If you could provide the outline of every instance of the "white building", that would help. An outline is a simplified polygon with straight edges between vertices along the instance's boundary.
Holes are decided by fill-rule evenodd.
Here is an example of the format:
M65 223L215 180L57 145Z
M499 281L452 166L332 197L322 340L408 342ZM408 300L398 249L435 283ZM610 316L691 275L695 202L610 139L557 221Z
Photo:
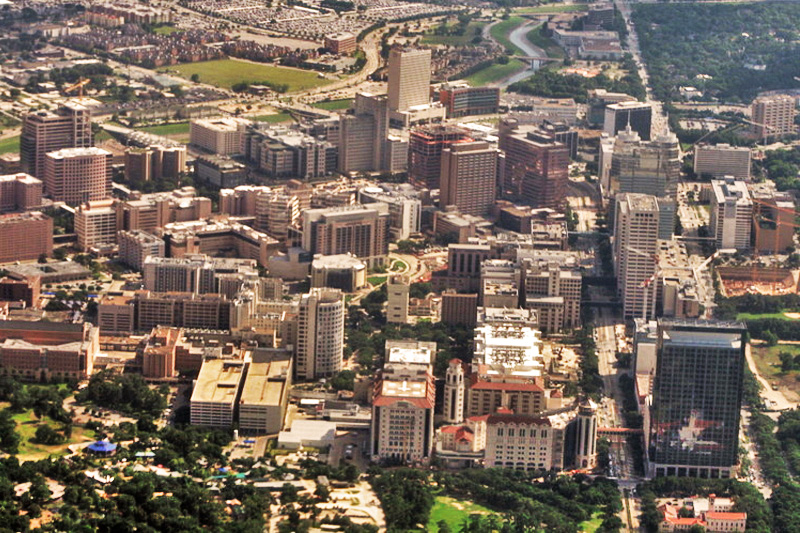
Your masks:
M77 236L77 243L80 250L85 252L102 245L114 245L117 241L117 214L113 200L101 200L82 204L76 208L74 216L74 225Z
M748 250L751 246L750 242L753 212L753 203L745 182L728 177L722 180L712 180L712 189L710 223L710 233L715 239L715 243L718 249Z
M190 142L195 145L212 153L222 155L242 153L244 134L249 121L235 118L216 118L214 119L200 119L192 120L190 124Z
M344 341L345 309L343 294L339 289L314 288L300 298L295 366L295 375L300 380L312 380L322 377L332 377L342 370Z
M659 224L659 205L655 196L633 193L621 193L616 198L616 208L614 242L615 271L618 285L618 293L622 299L625 318L650 318L654 316L656 294L654 277L657 272L657 263Z
M694 171L697 176L709 175L715 178L722 178L726 176L732 176L737 179L746 180L750 178L751 168L751 150L747 147L735 147L728 144L708 145L700 144L695 146L694 157Z

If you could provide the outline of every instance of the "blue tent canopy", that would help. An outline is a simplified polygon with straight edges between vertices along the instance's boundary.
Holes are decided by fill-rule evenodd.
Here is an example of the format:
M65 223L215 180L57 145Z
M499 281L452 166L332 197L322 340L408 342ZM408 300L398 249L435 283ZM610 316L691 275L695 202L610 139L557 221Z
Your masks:
M112 443L108 441L97 441L88 446L89 450L96 453L110 453L116 451L117 445Z

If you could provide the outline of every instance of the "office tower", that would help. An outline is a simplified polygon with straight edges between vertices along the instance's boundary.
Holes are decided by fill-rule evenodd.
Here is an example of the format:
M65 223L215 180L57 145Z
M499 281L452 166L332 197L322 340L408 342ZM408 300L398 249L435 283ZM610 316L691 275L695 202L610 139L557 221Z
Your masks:
M428 104L430 100L431 56L431 50L393 48L389 53L388 64L388 97L389 109L393 111L405 111L414 106Z
M392 184L384 183L377 186L362 187L358 192L358 202L363 204L378 203L383 203L387 205L390 213L392 238L396 240L408 239L412 233L418 233L421 228L422 200L426 195L428 191L420 191L409 184Z
M102 200L100 201L83 203L75 209L74 218L74 225L77 236L77 243L80 250L86 252L104 246L117 244L117 232L118 226L117 213L114 200Z
M616 198L616 208L614 242L615 271L618 285L618 293L623 302L624 318L653 318L655 313L656 286L659 222L659 207L657 199L653 196L633 193L621 193Z
M725 176L732 176L737 179L746 180L750 178L751 168L751 149L747 147L736 147L725 144L710 145L704 144L697 144L694 149L694 173L700 177L708 175L714 178L721 178Z
M408 165L409 181L418 187L422 187L430 189L436 189L440 187L440 177L442 170L442 151L455 143L472 141L468 131L460 127L445 125L426 125L412 130L409 138Z
M53 245L53 220L39 211L0 215L0 263L17 261L36 260L43 254L47 256L52 255Z
M628 125L631 129L637 133L642 140L647 141L651 140L652 116L652 107L650 104L636 101L628 101L606 105L604 115L604 132L611 136L615 135L619 132L625 130Z
M20 142L20 161L22 171L40 179L44 177L44 160L47 153L69 148L91 147L93 142L90 111L81 105L69 103L59 107L55 112L43 111L32 113L24 117Z
M334 208L310 209L302 212L302 247L313 254L334 255L350 253L372 266L383 264L388 250L390 216L386 204L375 203L366 205L357 205Z
M787 135L793 135L797 129L794 120L797 112L796 107L796 100L793 96L778 94L780 95L761 96L755 99L751 105L751 110L754 134L761 142Z
M375 461L392 459L404 462L419 463L428 461L433 451L435 387L432 365L436 352L436 343L412 341L387 341L385 364L377 377L372 400L371 455Z
M745 182L728 177L722 180L712 180L711 210L710 217L710 232L718 249L748 250L751 246L750 239L753 220L753 203Z
M497 184L496 179L498 151L485 142L454 143L442 152L442 158L440 184L440 207L455 205L462 214L481 216L486 216L494 205L495 201Z
M45 193L54 201L64 202L68 205L77 205L81 203L107 199L111 194L111 170L112 154L105 150L94 147L86 148L69 148L47 153L44 159L44 183Z
M619 193L636 193L652 195L658 197L660 217L659 239L670 240L674 230L677 207L676 198L678 181L680 177L681 162L679 142L675 134L669 133L655 135L652 141L642 141L637 132L627 126L618 135L613 150L608 193L612 197Z
M339 154L338 165L339 171L343 173L365 171L379 171L386 167L386 148L388 132L388 98L383 95L374 95L362 92L356 94L352 110L341 116L341 122L339 134Z
M439 93L440 102L446 107L448 118L456 118L464 116L488 114L494 114L498 112L500 99L500 89L496 87L480 87L458 86L451 83L440 86Z
M43 182L27 174L21 173L8 175L0 175L0 212L23 211L40 207L42 203Z
M579 406L576 421L576 467L590 470L595 468L597 455L596 446L598 421L597 410L597 405L591 400L586 400Z
M119 261L138 271L143 269L145 260L149 257L164 257L165 253L165 245L164 240L156 236L140 230L132 230L128 231L120 231L117 238L119 246Z
M386 316L387 322L391 323L408 324L408 319L410 285L407 280L401 276L392 276L387 283L387 309Z
M234 118L217 118L215 119L200 119L192 120L190 124L190 142L195 145L214 154L223 155L229 155L243 152L243 140L246 127L250 121Z
M299 197L287 191L275 190L270 192L258 195L255 200L255 211L256 217L255 228L273 237L282 243L287 243L290 228L294 228L299 224L301 210Z
M446 373L444 391L444 408L443 412L445 421L452 424L457 424L462 422L464 418L465 400L465 372L463 363L460 359L454 358L449 363Z
M733 478L738 460L740 415L746 347L746 326L742 323L730 323L713 321L660 319L658 326L657 355L648 456L648 474L658 476L682 476L709 478Z
M448 325L464 325L468 327L474 327L476 324L476 316L478 305L478 295L474 293L458 293L450 288L441 293L441 322Z
M299 303L298 330L295 363L295 375L300 380L313 380L323 377L332 377L342 370L345 320L345 309L343 295L338 289L320 288L313 288L302 296Z
M579 264L573 255L554 252L530 250L524 256L519 252L524 274L524 305L526 309L535 310L538 316L539 327L543 332L552 333L567 329L576 329L581 326L580 307L582 288L582 276Z
M505 152L503 175L502 192L513 197L518 197L533 207L561 208L564 204L569 173L569 149L564 143L543 138L534 128L520 127L515 119L506 119L501 122L499 129L499 148Z

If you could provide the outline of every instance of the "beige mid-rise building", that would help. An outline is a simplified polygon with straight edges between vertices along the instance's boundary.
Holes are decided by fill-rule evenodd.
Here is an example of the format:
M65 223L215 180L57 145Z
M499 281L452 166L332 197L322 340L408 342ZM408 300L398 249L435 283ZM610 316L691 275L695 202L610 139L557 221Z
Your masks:
M388 93L389 109L393 111L407 111L410 107L428 104L430 99L431 59L431 50L394 48L389 52L388 67Z
M486 216L494 205L497 187L496 178L498 162L498 150L493 148L486 142L467 142L452 144L442 152L440 184L440 207L455 205L462 214L481 216Z
M761 140L766 140L794 134L797 130L794 120L797 113L796 99L788 95L773 95L757 97L751 105L751 110L754 133Z
M49 217L38 211L0 215L0 263L16 261L36 260L43 254L47 256L52 255L53 247L53 220Z
M242 152L244 135L249 121L233 118L217 118L213 119L198 119L190 122L190 139L191 143L212 153L222 155L230 155Z
M101 200L82 204L75 209L74 224L77 240L78 248L83 251L89 251L104 245L114 245L117 241L117 213L114 200Z
M714 178L722 178L726 176L732 176L737 179L746 180L750 178L751 168L751 149L747 147L738 147L725 144L710 145L700 144L695 146L694 155L694 171L697 176L709 175Z
M120 231L117 237L119 245L119 257L120 261L134 269L141 271L143 269L145 261L148 257L156 257L161 258L165 256L165 244L163 239L149 233L140 230Z
M747 250L751 248L751 229L753 221L753 204L746 182L727 178L722 180L712 180L712 189L710 223L710 232L718 249Z
M105 150L93 147L69 148L47 153L44 159L44 184L45 192L53 201L60 201L70 205L77 205L84 202L103 200L110 197L111 190L112 154Z
M616 209L614 243L615 270L618 286L618 293L622 299L625 318L644 318L649 319L654 316L656 293L655 289L656 285L654 277L657 271L656 255L658 251L659 217L659 207L657 199L650 195L630 193L621 193L616 198Z
M269 362L253 362L248 365L247 375L244 381L239 406L239 428L243 433L250 434L269 435L278 433L282 430L291 384L292 365L290 360L276 360Z
M392 276L387 284L387 322L391 323L408 324L410 286L408 280L401 276Z
M213 359L204 361L195 383L190 402L190 416L191 424L195 425L225 429L232 427L234 420L234 414L245 369L245 363L240 360Z
M345 308L343 294L338 289L314 288L301 297L299 305L297 341L295 363L295 375L300 380L312 380L324 377L333 377L342 370L345 320Z
M23 211L40 207L42 203L43 182L27 174L21 173L17 174L5 175L0 176L0 212Z

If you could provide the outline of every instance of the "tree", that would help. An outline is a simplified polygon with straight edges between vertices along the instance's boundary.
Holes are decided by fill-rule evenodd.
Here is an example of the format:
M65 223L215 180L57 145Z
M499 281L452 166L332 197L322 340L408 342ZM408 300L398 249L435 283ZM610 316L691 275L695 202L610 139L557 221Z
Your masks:
M795 369L795 360L792 354L788 352L783 351L779 353L779 358L781 362L781 368L782 372L789 372Z
M192 82L197 83L200 81L200 77L198 73L193 73L190 78Z
M48 259L47 254L43 252L43 253L40 254L37 261L40 264L46 264Z
M443 519L443 520L438 521L436 525L439 533L452 533L452 530L449 525L447 521Z
M766 342L768 346L776 346L779 340L778 336L770 330L763 331L763 337Z

